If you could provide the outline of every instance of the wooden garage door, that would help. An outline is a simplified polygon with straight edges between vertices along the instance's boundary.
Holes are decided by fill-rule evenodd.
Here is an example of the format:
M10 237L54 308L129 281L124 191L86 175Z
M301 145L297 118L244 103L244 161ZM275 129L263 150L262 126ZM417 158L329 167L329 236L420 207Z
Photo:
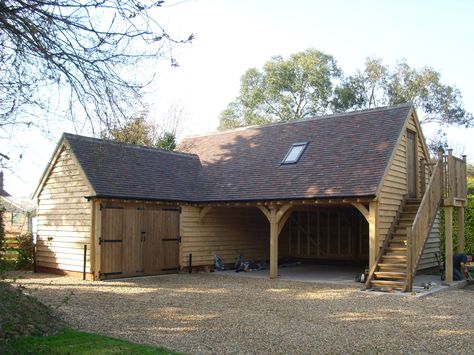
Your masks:
M180 241L179 230L179 210L172 209L157 210L145 211L145 224L146 236L145 247L144 268L146 274L158 274L175 272L179 270L179 245Z
M159 274L179 271L179 209L164 209L131 205L111 205L103 204L101 208L102 214L102 227L100 243L101 249L101 278L115 278Z

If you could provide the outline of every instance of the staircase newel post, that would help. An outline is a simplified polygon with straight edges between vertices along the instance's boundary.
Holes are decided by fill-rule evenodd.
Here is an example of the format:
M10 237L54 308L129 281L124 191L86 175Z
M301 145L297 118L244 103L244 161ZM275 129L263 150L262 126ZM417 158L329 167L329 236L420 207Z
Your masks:
M438 150L438 159L440 167L440 185L441 197L442 199L445 197L444 194L444 187L445 183L444 176L445 169L444 162L443 150L439 149L441 150Z
M406 282L405 291L407 292L411 292L412 290L412 274L413 276L412 268L413 262L412 257L413 259L413 253L412 246L413 248L412 238L411 227L407 227L406 231L407 243L407 263L406 278Z
M423 158L421 159L420 160L420 193L422 199L424 195L426 190L426 166L425 159Z
M452 199L452 198L456 197L455 189L456 187L456 170L454 165L455 163L452 153L453 151L452 149L448 149L448 163L447 161L448 167L447 179L448 181L448 199Z

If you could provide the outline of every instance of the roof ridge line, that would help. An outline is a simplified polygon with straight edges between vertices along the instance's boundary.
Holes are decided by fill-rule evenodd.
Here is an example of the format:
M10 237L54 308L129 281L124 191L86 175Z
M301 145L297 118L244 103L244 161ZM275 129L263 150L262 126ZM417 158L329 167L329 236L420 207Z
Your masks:
M181 156L189 158L200 158L195 154L182 152L180 151L169 151L162 148L145 146L145 145L127 143L123 142L114 141L109 139L93 137L86 136L64 132L62 136L67 139L69 138L73 138L97 142L97 143L114 145L131 148L132 149L148 150L159 153L174 155Z
M232 133L240 131L244 131L248 129L259 128L263 128L289 124L294 124L316 120L341 117L362 113L384 111L392 109L396 109L404 107L411 107L414 105L411 103L405 103L389 106L383 106L375 108L363 109L347 112L338 113L334 113L326 115L316 116L294 120L280 122L276 122L260 125L253 125L241 127L236 128L223 131L218 131L206 133L191 135L184 137L183 140L194 138L217 135L222 134Z

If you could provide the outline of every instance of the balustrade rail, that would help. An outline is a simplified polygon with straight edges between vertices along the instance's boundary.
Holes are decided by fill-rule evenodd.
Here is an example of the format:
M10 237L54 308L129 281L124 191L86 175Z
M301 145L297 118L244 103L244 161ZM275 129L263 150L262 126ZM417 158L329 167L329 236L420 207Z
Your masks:
M417 268L418 263L423 253L424 247L442 199L442 189L441 187L443 162L440 159L434 168L429 182L416 215L412 226L407 227L407 277L405 291L411 291L413 278Z

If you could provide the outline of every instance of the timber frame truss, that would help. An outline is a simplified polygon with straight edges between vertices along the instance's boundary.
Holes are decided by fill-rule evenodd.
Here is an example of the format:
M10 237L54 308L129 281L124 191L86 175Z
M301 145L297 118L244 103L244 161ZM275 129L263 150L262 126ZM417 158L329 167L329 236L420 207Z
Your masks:
M369 226L369 262L370 266L375 262L377 249L378 211L378 202L372 198L358 198L350 199L342 198L344 199L304 200L276 201L264 202L219 202L194 205L200 208L199 217L201 224L209 211L214 207L247 207L259 209L269 222L270 230L270 243L269 247L270 253L270 270L269 275L270 279L274 279L278 277L278 242L279 236L291 214L297 207L324 206L352 206L358 210L367 221Z

